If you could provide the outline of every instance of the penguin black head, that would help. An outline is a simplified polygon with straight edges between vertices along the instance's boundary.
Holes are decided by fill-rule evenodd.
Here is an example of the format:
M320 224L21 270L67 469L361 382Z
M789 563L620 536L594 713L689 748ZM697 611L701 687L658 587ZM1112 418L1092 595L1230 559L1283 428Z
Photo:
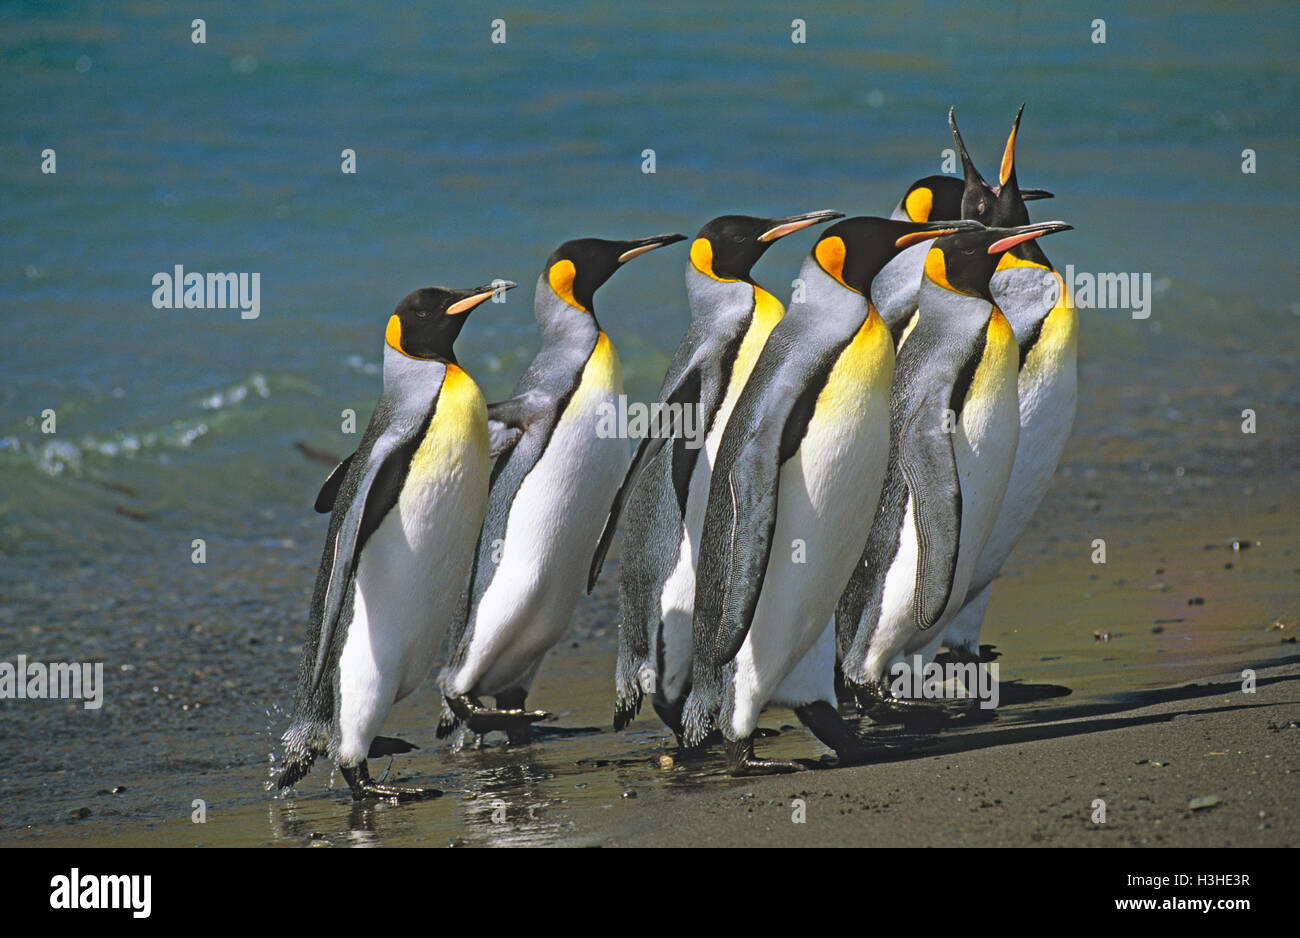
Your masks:
M1052 221L1010 228L990 228L972 231L962 231L938 238L927 254L924 269L927 278L940 286L957 293L981 297L992 302L989 282L1004 253L1045 234L1073 229L1070 225L1057 221Z
M911 185L904 196L901 205L910 220L921 223L940 220L961 218L962 199L965 187L964 181L953 176L935 175L918 180Z
M562 244L549 256L544 269L544 275L554 293L567 303L585 312L593 312L594 293L620 266L633 258L662 246L684 240L683 234L666 234L636 240L622 241L588 238L571 240Z
M702 227L691 246L690 257L693 266L702 273L715 279L752 282L751 269L773 243L781 238L815 224L837 218L842 218L844 213L828 210L822 210L803 214L778 218L764 218L742 215L726 215L715 218Z
M509 281L497 281L493 284L463 290L429 287L414 291L400 301L388 321L385 337L388 346L409 358L455 362L453 345L470 311L493 295L498 290L513 289L517 285Z
M843 219L826 230L813 248L812 254L821 269L845 287L870 298L870 287L877 274L899 253L914 244L962 231L982 231L984 227L974 220L919 223L866 216Z

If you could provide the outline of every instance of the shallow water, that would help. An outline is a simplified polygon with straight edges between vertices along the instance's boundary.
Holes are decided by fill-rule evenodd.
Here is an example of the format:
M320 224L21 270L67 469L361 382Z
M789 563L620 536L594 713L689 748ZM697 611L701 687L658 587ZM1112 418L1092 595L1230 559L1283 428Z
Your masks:
M509 42L496 48L479 12L373 11L279 3L209 17L207 46L188 42L188 17L149 1L110 11L87 3L1 13L0 308L6 330L0 410L0 656L105 662L108 684L102 711L59 702L1 701L0 840L186 843L335 842L582 842L599 816L635 815L628 788L725 785L719 755L695 768L657 768L667 737L647 714L626 734L578 735L448 757L433 740L437 703L428 688L400 707L389 728L427 748L393 763L395 773L477 795L354 813L318 770L295 799L269 799L259 788L283 721L325 521L309 508L329 461L356 443L340 430L340 411L353 408L362 427L377 393L381 324L405 291L433 282L464 286L502 275L525 286L469 322L457 351L491 398L505 394L536 347L528 291L545 255L563 238L688 232L722 211L782 214L824 207L886 214L912 179L937 171L951 102L978 163L991 174L1016 105L1028 99L1017 164L1022 182L1058 193L1032 211L1076 225L1044 246L1061 268L1151 273L1151 318L1119 310L1081 310L1080 417L1049 499L995 588L984 640L999 646L1003 678L1070 686L1071 697L1007 710L1002 720L1195 679L1287 653L1297 622L1296 273L1291 245L1297 168L1295 5L1278 3L1246 11L1171 4L1112 15L1105 47L1087 41L1090 6L1001 11L995 26L956 3L862 13L854 3L809 7L809 44L791 45L785 7L760 3L737 22L663 5L619 13L569 6L507 14ZM600 291L597 312L618 347L632 397L650 396L687 321L680 275L686 252L670 247L629 266ZM548 660L534 697L566 726L607 726L614 645L613 569L579 610L572 639ZM173 268L261 272L262 315L244 322L235 310L154 310L150 277ZM755 276L782 297L810 237L774 246ZM824 750L797 728L763 744L766 752L816 759ZM341 148L357 148L359 174L338 173ZM36 172L44 147L57 148L58 174ZM189 823L192 799L208 799L209 824ZM1259 173L1240 173L1242 148L1258 151ZM208 564L190 563L192 538L206 539ZM507 800L508 827L490 821L493 799ZM1109 544L1104 568L1088 560L1096 537ZM643 148L656 148L657 173L640 173ZM56 410L57 434L39 432L44 409ZM1257 412L1258 433L1241 433L1243 409Z

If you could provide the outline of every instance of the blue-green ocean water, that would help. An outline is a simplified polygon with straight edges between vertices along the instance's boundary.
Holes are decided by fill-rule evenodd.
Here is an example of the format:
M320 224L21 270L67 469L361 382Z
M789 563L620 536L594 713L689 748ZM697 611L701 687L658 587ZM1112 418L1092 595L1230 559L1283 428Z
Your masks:
M325 524L309 507L327 467L294 445L343 456L358 439L341 432L341 410L355 408L362 427L377 394L383 326L395 302L413 288L515 279L523 288L473 314L457 353L491 400L506 394L536 348L530 291L547 253L572 236L626 238L697 229L717 213L780 215L829 207L854 214L888 214L912 179L940 171L952 104L977 163L992 177L1016 106L1028 102L1017 148L1020 183L1054 190L1055 200L1031 205L1035 218L1064 218L1076 228L1043 244L1055 262L1081 271L1150 273L1154 292L1147 321L1120 310L1081 310L1081 412L1064 470L1100 489L1116 518L1175 504L1205 520L1237 517L1244 487L1294 494L1298 279L1295 260L1300 10L1293 2L1124 4L772 3L729 5L212 3L193 8L136 0L128 3L0 3L0 596L6 642L50 657L92 653L123 661L122 620L162 633L199 623L284 619L264 640L296 641ZM598 293L597 313L621 354L629 395L648 399L686 325L682 245L633 262ZM153 309L151 277L180 263L189 271L259 272L261 317L242 321L237 310ZM784 299L812 233L778 243L756 269L757 280ZM1260 427L1243 456L1240 411L1256 410ZM192 539L206 539L208 566L191 564ZM193 16L206 17L206 44L190 42ZM356 150L357 174L340 172L342 149ZM806 20L806 43L791 42L793 17ZM1106 16L1106 43L1091 42L1095 17ZM56 150L57 173L40 172L44 149ZM506 43L490 42L496 17L506 20ZM1244 149L1256 151L1257 173L1242 173ZM45 410L56 412L57 433L40 432ZM645 149L655 150L656 173L642 173Z

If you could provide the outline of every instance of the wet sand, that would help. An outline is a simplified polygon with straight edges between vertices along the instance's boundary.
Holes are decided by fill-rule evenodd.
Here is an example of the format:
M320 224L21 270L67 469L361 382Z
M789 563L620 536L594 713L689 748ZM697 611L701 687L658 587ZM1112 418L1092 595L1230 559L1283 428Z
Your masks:
M384 730L423 747L373 769L447 790L446 797L412 805L353 806L341 781L321 765L287 798L263 791L278 736L283 731L323 522L296 503L256 522L257 532L241 541L212 538L205 567L147 530L130 550L87 557L50 551L50 576L8 583L0 614L0 645L35 660L104 661L107 686L102 710L88 711L71 701L4 701L0 775L0 844L133 846L613 844L1017 844L1298 845L1300 729L1268 729L1300 719L1297 520L1292 506L1297 453L1281 435L1244 438L1234 422L1182 400L1177 406L1208 421L1193 437L1153 436L1144 413L1163 406L1160 375L1114 353L1104 365L1084 359L1085 398L1067 454L1043 506L995 585L982 640L997 646L1002 681L1064 686L1069 696L1001 706L994 722L923 735L861 722L860 729L906 746L893 761L844 769L784 710L766 712L760 725L780 734L757 744L769 755L812 760L827 769L784 778L731 780L718 750L699 760L681 760L648 708L624 734L609 729L617 622L615 569L579 607L572 634L547 659L529 703L556 711L559 723L531 747L509 748L495 735L484 749L452 755L433 737L440 703L430 683L396 708ZM292 469L306 493L319 484L320 466L304 459ZM1259 667L1259 693L1241 695L1239 674ZM788 826L794 796L807 802L807 825ZM1089 821L1095 798L1107 799L1107 824ZM1287 400L1282 378L1270 370L1268 394ZM1106 564L1092 563L1092 542L1107 540ZM1219 804L1193 811L1189 800L1212 794ZM206 803L206 824L192 823L195 798Z

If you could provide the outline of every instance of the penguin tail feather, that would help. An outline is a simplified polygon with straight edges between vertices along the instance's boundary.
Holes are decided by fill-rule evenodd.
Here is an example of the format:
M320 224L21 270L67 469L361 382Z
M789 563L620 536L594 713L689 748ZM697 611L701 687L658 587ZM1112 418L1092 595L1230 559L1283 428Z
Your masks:
M711 707L706 704L698 686L689 695L683 710L682 719L682 741L686 749L702 745L714 728L714 718Z
M630 724L639 713L643 702L643 696L638 685L634 690L627 694L620 689L616 699L616 704L613 721L613 727L616 731L620 731Z
M283 790L294 785L308 774L317 755L313 752L287 754L286 766L274 780L272 784L276 790Z
M436 738L443 739L451 735L460 726L460 720L451 709L444 696L439 722L436 728Z

